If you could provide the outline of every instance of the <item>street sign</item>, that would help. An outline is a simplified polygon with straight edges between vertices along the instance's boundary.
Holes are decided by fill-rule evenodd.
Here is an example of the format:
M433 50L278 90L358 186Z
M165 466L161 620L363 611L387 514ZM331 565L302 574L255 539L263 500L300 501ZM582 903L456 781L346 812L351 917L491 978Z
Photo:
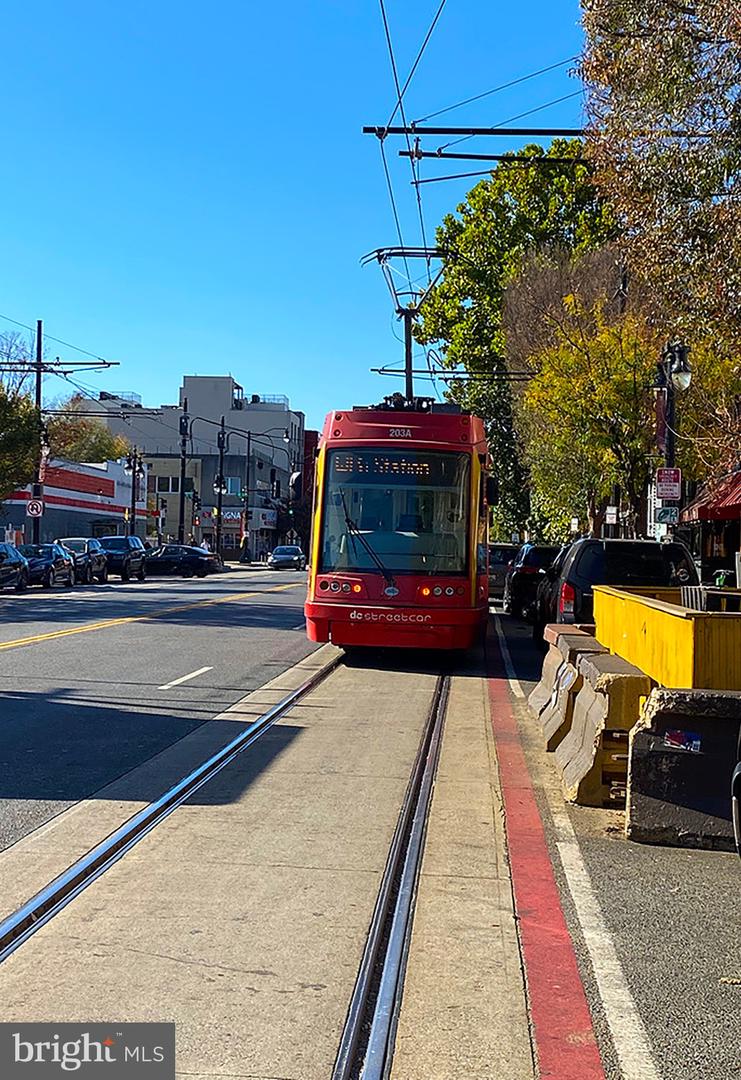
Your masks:
M32 518L39 518L43 516L44 506L43 501L39 499L28 499L26 506L26 515Z
M612 525L616 525L618 517L618 507L613 505L609 505L606 507L605 518L605 524Z
M677 468L662 467L657 469L656 476L656 498L659 500L677 500L681 498L681 470Z
M665 506L656 508L656 514L655 519L657 524L662 524L673 525L678 523L679 517L679 508L675 506Z
M571 532L578 533L579 531L580 522L578 517L573 517L571 520Z

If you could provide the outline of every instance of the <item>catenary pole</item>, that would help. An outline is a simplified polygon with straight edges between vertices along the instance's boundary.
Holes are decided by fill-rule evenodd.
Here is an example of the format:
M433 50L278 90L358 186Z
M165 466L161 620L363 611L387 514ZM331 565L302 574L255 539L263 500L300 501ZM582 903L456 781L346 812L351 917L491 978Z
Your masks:
M183 399L182 412L180 419L180 473L179 496L178 541L182 545L185 541L185 488L189 418L188 413L188 401L187 397Z
M36 463L32 492L34 498L42 498L41 472L43 452L43 436L44 428L42 416L42 371L43 331L42 320L37 320L36 333L35 376L35 403L38 427L38 443ZM39 517L33 517L32 522L32 542L37 545L40 541L40 527L41 521Z

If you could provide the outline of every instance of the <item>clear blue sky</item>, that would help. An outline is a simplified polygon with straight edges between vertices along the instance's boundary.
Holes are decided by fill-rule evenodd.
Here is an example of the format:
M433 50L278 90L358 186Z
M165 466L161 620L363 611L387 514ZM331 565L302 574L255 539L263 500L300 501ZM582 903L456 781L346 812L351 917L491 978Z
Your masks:
M369 250L397 242L375 137L360 135L363 123L385 123L395 99L377 0L294 0L265 4L250 0L224 0L216 5L169 0L112 4L91 0L16 0L4 6L2 122L4 153L0 197L3 213L0 312L26 323L42 317L49 333L121 362L120 369L84 377L95 388L137 390L149 405L175 401L182 373L232 373L250 393L285 393L315 427L328 409L377 400L398 384L369 374L369 368L402 358L389 298L377 267L360 268L359 258ZM531 0L527 5L449 0L406 98L409 120L574 54L581 43L577 0ZM578 88L563 68L438 119L453 124L494 124ZM437 8L438 0L386 0L402 79ZM420 243L408 164L395 156L400 140L387 143L406 243ZM425 185L424 210L430 238L442 215L459 203L471 181ZM581 117L578 97L527 119L522 125L577 125ZM473 170L472 163L424 163L423 175ZM476 152L497 152L515 145L491 139L467 143ZM55 377L44 390L49 397L65 390ZM52 354L76 355L52 345Z

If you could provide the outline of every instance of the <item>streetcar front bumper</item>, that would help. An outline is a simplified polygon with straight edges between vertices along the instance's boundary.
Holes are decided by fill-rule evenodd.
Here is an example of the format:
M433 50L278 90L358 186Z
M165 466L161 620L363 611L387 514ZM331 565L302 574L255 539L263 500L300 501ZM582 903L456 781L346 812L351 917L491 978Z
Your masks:
M466 649L475 645L486 631L487 611L480 608L453 608L426 610L415 607L326 603L307 601L305 609L308 638L313 641L333 643L339 645L402 648Z

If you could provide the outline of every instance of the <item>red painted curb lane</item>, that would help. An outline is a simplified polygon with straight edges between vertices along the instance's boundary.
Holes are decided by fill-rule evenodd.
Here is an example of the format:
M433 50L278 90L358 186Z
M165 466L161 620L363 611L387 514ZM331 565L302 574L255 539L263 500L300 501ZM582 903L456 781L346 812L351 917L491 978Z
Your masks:
M497 660L488 680L492 719L505 812L505 827L516 911L523 956L540 1080L606 1080L573 945L564 916L543 827L515 718L498 645Z

